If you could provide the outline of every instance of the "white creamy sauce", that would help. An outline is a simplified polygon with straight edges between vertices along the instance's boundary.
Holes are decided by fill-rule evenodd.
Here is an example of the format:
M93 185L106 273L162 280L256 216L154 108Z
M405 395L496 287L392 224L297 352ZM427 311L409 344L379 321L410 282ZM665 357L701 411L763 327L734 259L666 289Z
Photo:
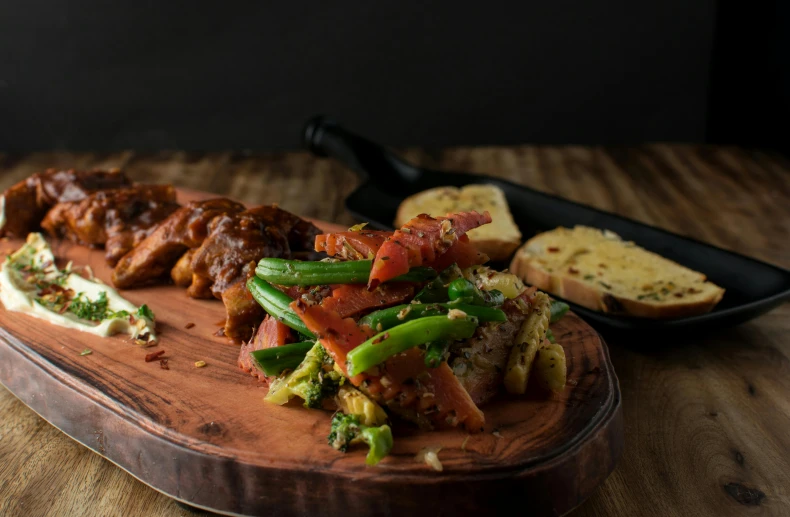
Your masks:
M0 299L7 310L25 313L63 327L89 332L104 337L122 333L151 342L157 341L154 320L137 312L141 309L123 298L115 289L96 280L89 280L71 271L69 266L64 270L58 270L55 265L55 259L50 247L40 233L30 233L25 245L5 260L0 271ZM84 299L95 302L104 291L107 302L107 308L113 312L126 311L129 315L114 317L97 322L81 318L69 311L60 312L50 309L38 302L38 290L34 284L25 280L25 275L21 269L29 265L42 270L42 278L46 281L53 281L60 276L59 286L77 293L82 293Z

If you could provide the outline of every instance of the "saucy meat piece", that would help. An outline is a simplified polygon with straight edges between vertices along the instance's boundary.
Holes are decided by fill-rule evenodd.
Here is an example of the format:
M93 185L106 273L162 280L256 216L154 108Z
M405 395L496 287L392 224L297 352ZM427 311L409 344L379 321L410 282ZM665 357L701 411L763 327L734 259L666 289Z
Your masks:
M194 201L179 209L159 224L157 228L135 248L120 259L113 272L113 283L120 288L129 288L160 279L170 271L179 259L188 249L200 246L208 234L208 226L215 217L244 211L243 205L225 198L216 198L202 201Z
M226 312L226 320L224 328L224 332L227 337L236 342L248 340L252 334L255 326L259 323L265 314L262 308L254 299L246 287L246 282L238 282L222 292L222 299Z
M526 317L516 301L507 299L501 308L507 315L507 321L499 323L493 322L480 326L472 337L452 347L449 363L453 371L476 405L480 406L490 400L503 386L505 368L516 337Z
M52 206L60 202L78 201L84 199L94 192L103 190L129 187L133 184L118 168L107 171L97 170L85 171L49 169L43 173L37 173L7 189L0 199L0 220L5 221L0 228L0 236L23 237L39 228L41 221Z
M271 205L257 207L238 213L220 216L213 220L209 228L209 235L193 255L191 265L193 275L192 282L187 294L193 297L204 297L210 293L223 300L227 314L225 335L236 341L250 339L253 327L260 321L263 311L246 289L245 282L253 274L258 261L265 257L293 258L296 253L312 249L315 237L320 231L317 227L295 215Z
M195 277L210 279L212 283L212 292L216 298L221 298L223 291L241 279L245 279L254 269L260 259L266 257L292 258L292 252L312 249L315 237L320 231L317 227L293 214L272 205L256 207L240 213L224 215L215 219L210 225L208 237L194 254L191 265Z
M175 285L179 287L188 287L192 284L193 272L191 266L191 261L196 249L188 249L178 260L171 271L171 277Z
M47 214L40 225L52 236L66 238L80 244L95 247L105 245L107 262L114 266L120 258L136 246L152 232L158 223L167 217L180 207L176 202L176 193L174 187L167 185L138 185L129 188L98 191L79 201L62 202L55 205Z

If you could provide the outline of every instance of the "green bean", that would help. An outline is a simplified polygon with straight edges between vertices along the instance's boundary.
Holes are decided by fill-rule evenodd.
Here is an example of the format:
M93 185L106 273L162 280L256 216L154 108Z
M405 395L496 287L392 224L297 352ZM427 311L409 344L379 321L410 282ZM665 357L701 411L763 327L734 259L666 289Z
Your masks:
M554 323L560 320L569 310L569 305L563 302L555 300L551 300L550 309L550 322Z
M455 263L444 270L433 280L423 287L423 289L414 297L414 301L422 303L437 303L450 301L447 292L447 287L453 280L463 277L463 272Z
M257 350L250 353L255 364L264 372L266 376L277 376L285 370L293 370L303 361L307 353L316 343L307 340L306 342L293 343L285 345Z
M438 367L444 359L445 354L447 353L452 342L445 340L440 341L435 341L428 344L426 348L425 359L425 363L427 367L432 368Z
M263 279L257 277L253 277L248 280L247 285L248 289L253 297L263 308L266 312L287 326L299 332L309 338L315 338L315 336L304 324L299 317L289 306L293 300L287 295L276 289Z
M256 268L256 275L261 278L272 283L282 285L298 285L303 286L337 284L364 284L368 282L372 266L372 260L361 260L337 262L302 261L273 258L265 258L260 260ZM425 267L415 267L405 274L388 281L391 282L423 282L431 280L436 277L436 273L433 269Z
M471 282L463 278L458 278L450 283L448 287L448 296L451 301L483 306L501 306L504 302L504 296L499 290L484 291L479 289Z
M383 362L392 356L419 345L436 341L466 339L473 335L478 324L477 318L472 317L450 318L446 316L430 316L407 322L380 333L348 352L346 366L349 377L363 372Z
M507 316L502 310L486 307L455 303L437 303L435 304L403 304L371 313L359 320L359 325L367 325L375 331L386 330L406 322L425 317L445 315L452 309L456 309L485 322L491 321L502 322L507 321Z

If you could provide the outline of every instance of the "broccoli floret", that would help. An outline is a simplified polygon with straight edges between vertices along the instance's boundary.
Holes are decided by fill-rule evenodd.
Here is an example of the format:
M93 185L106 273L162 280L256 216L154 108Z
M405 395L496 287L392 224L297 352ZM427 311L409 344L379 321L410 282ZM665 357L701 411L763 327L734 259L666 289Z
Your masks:
M307 353L301 364L289 374L279 377L272 382L269 392L265 400L283 405L296 395L304 400L304 406L308 408L321 408L323 400L334 395L337 391L339 385L343 383L344 379L342 375L332 369L334 364L331 358L320 344L316 343Z
M347 415L339 412L334 415L328 440L329 445L342 452L346 452L351 444L361 442L368 444L369 450L365 460L368 465L375 465L391 451L393 444L393 439L390 427L385 425L375 427L362 425L357 415Z

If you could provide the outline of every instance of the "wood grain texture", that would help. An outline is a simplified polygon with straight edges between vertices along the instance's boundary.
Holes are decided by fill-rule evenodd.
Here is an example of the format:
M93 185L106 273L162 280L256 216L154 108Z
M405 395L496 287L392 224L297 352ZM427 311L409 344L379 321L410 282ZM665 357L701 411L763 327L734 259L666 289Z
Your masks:
M790 513L790 439L787 431L790 427L790 305L786 305L734 330L676 343L631 342L605 334L622 387L626 435L624 456L612 475L572 516L783 515ZM737 148L654 145L626 148L548 147L460 148L437 151L409 149L403 155L415 163L442 169L475 171L498 176L790 268L790 161L779 155ZM187 511L50 427L5 390L0 388L0 515L189 515ZM134 179L163 182L232 195L250 202L279 202L283 207L313 217L346 224L354 221L343 211L342 199L358 185L355 176L341 166L300 153L249 155L225 153L203 155L178 152L142 156L130 152L112 155L47 153L20 156L0 155L0 189L46 166L126 166Z

